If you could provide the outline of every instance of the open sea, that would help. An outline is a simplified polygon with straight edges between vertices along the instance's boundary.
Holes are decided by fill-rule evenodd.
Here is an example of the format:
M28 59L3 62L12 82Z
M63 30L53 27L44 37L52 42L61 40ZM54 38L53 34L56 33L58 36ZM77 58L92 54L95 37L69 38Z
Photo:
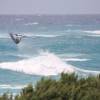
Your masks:
M0 15L0 94L5 93L3 92L9 91L15 93L15 94L19 92L21 88L25 86L29 83L35 84L42 76L57 77L58 77L61 72L69 72L67 73L74 72L81 76L96 75L100 73L100 15L50 15ZM12 40L9 35L10 32L15 33L19 33L25 36L21 41L20 43L16 45Z

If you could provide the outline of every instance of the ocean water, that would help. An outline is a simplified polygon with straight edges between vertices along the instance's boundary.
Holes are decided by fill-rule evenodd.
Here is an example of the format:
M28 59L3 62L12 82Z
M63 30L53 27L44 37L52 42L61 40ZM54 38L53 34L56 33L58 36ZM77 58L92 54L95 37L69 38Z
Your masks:
M6 91L9 91L14 93L18 93L26 84L31 83L34 85L42 76L48 76L54 78L58 76L61 72L67 72L69 73L74 72L81 76L96 75L100 73L100 15L57 15L53 16L47 15L0 15L0 94L1 94ZM20 43L16 45L12 40L9 35L10 32L17 33L19 33L27 37L22 39Z

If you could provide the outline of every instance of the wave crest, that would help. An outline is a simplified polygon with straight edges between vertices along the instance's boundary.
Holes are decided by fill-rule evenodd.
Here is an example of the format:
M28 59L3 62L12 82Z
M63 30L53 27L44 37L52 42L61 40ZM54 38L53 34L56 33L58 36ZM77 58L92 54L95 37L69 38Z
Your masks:
M36 25L40 24L37 22L32 22L24 24L26 26Z
M21 89L27 85L17 85L5 84L0 84L0 89Z
M68 64L67 64L54 54L53 53L45 52L46 53L41 53L40 55L36 57L23 60L15 62L12 62L0 63L0 68L6 69L14 71L23 72L27 74L40 75L46 76L51 75L57 75L63 72L70 73L74 72L74 67Z

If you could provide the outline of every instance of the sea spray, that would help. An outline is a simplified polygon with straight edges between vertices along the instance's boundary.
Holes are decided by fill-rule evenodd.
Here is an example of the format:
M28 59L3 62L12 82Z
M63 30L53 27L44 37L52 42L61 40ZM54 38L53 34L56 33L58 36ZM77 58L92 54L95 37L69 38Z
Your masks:
M54 54L49 52L44 52L46 53L40 53L37 57L26 59L20 61L12 62L0 63L0 68L6 69L14 71L23 72L27 74L40 75L46 76L51 75L57 75L63 72L70 73L74 72L74 67L68 64L67 64Z

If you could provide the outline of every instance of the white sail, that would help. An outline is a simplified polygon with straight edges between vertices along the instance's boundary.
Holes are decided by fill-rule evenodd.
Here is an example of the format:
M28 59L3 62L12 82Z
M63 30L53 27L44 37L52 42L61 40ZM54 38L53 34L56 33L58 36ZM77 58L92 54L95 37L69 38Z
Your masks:
M20 43L21 40L23 36L20 34L16 34L10 33L10 36L14 42L15 43L17 44Z

